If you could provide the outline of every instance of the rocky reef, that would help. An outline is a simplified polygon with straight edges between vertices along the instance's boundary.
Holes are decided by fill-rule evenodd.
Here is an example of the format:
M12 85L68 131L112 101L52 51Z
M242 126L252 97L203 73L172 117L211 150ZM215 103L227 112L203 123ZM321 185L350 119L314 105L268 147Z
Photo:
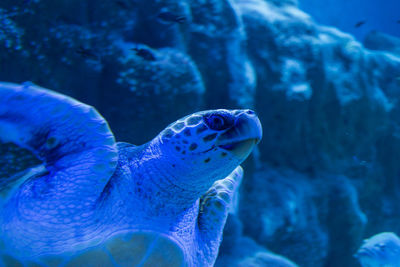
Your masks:
M350 35L333 28L319 25L308 15L299 9L297 1L253 0L195 0L141 1L137 0L107 1L53 1L43 0L19 1L4 0L0 4L0 80L18 82L30 81L72 96L97 108L109 122L118 140L141 144L156 134L166 123L186 114L205 108L255 108L263 124L264 137L251 161L247 162L237 211L231 215L226 226L217 266L358 266L353 256L365 237L384 231L400 233L400 188L398 159L400 155L400 72L399 41L393 37L378 35L369 36L364 45Z

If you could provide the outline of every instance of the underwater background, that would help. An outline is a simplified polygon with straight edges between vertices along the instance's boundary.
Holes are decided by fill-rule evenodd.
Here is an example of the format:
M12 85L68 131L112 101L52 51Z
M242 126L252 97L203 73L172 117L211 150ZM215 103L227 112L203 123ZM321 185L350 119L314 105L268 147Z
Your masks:
M149 141L170 123L183 116L200 110L220 108L250 108L256 111L263 126L263 139L255 153L244 163L245 175L240 190L239 205L228 218L216 266L270 266L275 254L289 259L287 266L360 266L353 256L365 238L384 231L400 233L400 1L288 0L75 0L0 0L0 81L21 83L28 81L73 97L97 108L106 119L118 140L139 145Z

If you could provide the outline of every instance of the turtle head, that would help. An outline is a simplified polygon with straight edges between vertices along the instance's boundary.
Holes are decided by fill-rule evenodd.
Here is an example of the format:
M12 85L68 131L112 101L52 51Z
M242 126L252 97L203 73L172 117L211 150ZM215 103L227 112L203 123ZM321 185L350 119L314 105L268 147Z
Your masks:
M185 117L169 125L166 129L161 132L157 138L161 154L168 155L168 163L172 169L175 169L177 184L184 187L191 187L195 186L207 188L216 180L224 178L232 172L238 165L244 161L251 152L254 147L260 140L262 136L262 130L260 122L256 114L250 110L228 110L221 109L198 112Z
M391 232L385 232L375 235L368 239L364 240L363 244L354 256L359 261L362 266L395 266L395 264L399 262L400 258L400 241L399 237L395 234Z

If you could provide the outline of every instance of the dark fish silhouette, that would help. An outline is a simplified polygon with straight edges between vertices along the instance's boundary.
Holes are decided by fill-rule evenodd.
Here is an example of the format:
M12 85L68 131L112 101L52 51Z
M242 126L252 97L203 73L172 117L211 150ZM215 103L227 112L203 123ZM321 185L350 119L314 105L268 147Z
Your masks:
M117 0L113 2L119 7L123 9L129 9L133 8L138 4L137 1L135 1L131 0L127 2L128 1L121 0Z
M88 59L92 59L96 60L98 59L98 55L91 50L92 49L85 48L82 46L79 47L79 48L75 50L76 53L80 55L84 58Z
M124 9L128 9L129 7L127 3L123 1L115 1L116 4L120 7Z
M400 24L400 20L395 21L399 24Z
M79 23L79 21L76 21L72 18L76 18L74 17L69 17L61 15L59 16L57 16L55 20L56 23L59 24L75 25L80 26L83 24Z
M362 21L357 22L354 26L356 28L358 28L365 24L367 22L364 20Z
M136 55L140 56L141 57L146 60L151 61L155 61L156 59L154 55L149 49L143 48L134 47L129 50L135 51Z
M180 16L175 14L171 12L165 11L167 12L162 12L157 15L157 17L161 22L168 23L177 23L182 24L186 22L186 17L184 16Z

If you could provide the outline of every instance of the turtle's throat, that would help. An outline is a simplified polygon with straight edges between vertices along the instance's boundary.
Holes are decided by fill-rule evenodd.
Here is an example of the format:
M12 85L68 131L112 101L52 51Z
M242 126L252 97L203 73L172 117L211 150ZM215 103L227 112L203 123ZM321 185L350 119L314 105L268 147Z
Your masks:
M161 203L168 206L168 212L179 213L192 206L210 186L212 182L208 183L200 180L195 177L188 177L189 174L185 165L180 159L176 159L170 154L161 151L158 145L150 143L143 154L138 167L143 175L143 182L141 186L145 187L144 190L151 193L154 198L152 202Z

